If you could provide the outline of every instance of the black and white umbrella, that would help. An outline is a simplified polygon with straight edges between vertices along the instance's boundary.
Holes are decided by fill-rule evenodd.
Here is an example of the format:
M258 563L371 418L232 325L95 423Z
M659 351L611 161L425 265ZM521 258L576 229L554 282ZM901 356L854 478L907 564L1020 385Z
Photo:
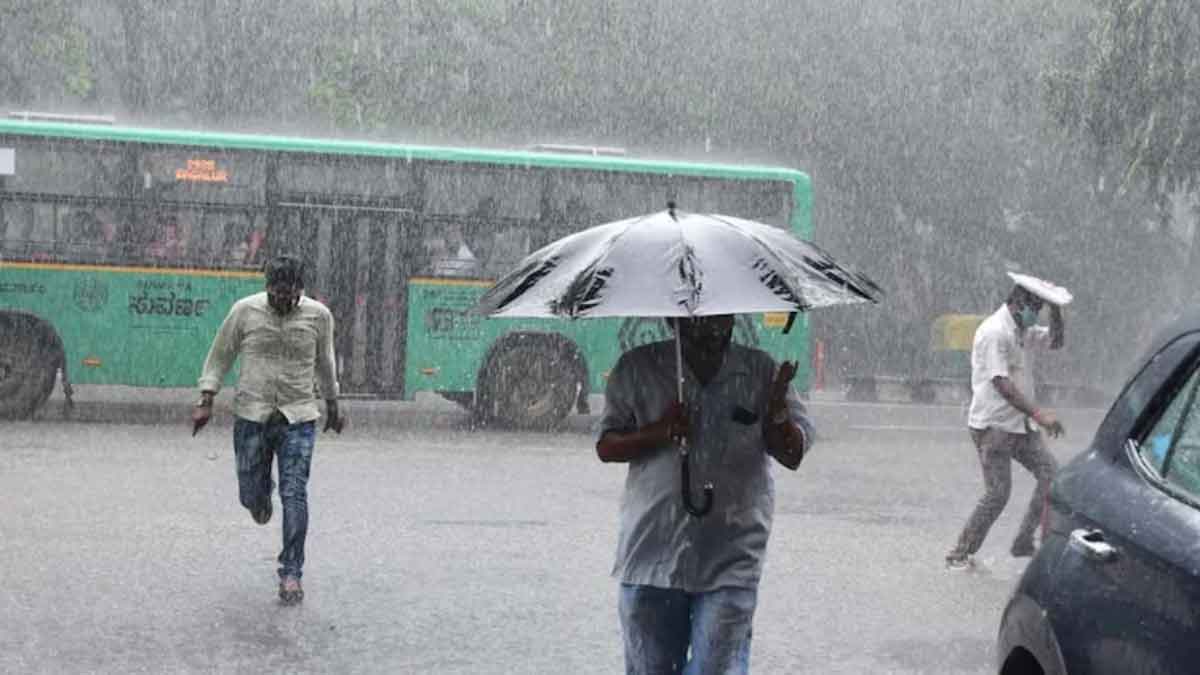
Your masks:
M670 208L666 211L601 225L561 238L528 256L479 300L477 310L494 317L685 317L764 312L797 312L830 305L877 301L882 291L872 280L835 262L825 251L778 228L753 221L718 215L686 213Z
M779 228L757 222L723 215L686 213L669 204L665 211L600 225L560 239L527 256L514 270L499 280L479 301L475 311L494 317L550 317L571 318L630 317L688 317L785 311L791 315L822 306L879 301L882 289L866 276L842 266L823 250ZM690 513L702 516L711 506L711 486L705 486L706 504L697 508L691 501L686 447L681 445L684 503ZM678 395L682 403L682 360L676 332Z

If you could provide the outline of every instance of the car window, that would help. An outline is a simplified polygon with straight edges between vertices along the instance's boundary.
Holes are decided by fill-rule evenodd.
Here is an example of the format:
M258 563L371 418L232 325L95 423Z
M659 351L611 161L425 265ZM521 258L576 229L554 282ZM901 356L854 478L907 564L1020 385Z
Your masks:
M1122 395L1118 406L1131 419L1137 419L1158 391L1162 381L1179 366L1179 361L1194 350L1200 340L1200 335L1193 333L1182 337L1168 345L1160 352L1152 357L1134 377Z
M1200 369L1189 377L1184 386L1178 389L1164 411L1139 444L1139 452L1145 461L1166 481L1196 496L1200 496L1200 399L1196 396L1200 386Z
M1200 331L1183 334L1168 342L1156 353L1144 361L1132 374L1098 429L1096 436L1104 447L1103 439L1120 439L1121 442L1108 445L1115 451L1124 447L1125 439L1132 439L1137 442L1149 437L1148 429L1169 405L1177 393L1164 385L1180 367L1194 361L1200 353Z

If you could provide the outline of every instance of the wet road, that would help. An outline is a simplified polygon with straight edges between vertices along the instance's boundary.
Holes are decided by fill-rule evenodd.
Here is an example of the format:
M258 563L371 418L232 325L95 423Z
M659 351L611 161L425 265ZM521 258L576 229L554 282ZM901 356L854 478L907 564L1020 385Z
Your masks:
M0 672L213 672L614 673L622 669L615 582L608 577L616 536L616 510L625 468L599 464L587 433L527 434L465 431L450 425L363 428L319 437L310 486L310 525L303 606L281 608L275 598L274 558L279 546L278 512L270 525L258 527L238 504L228 427L216 426L194 439L180 427L113 425L44 420L0 426ZM981 552L987 569L972 573L946 572L940 561L979 494L978 469L965 435L920 431L919 425L864 424L823 441L795 474L777 471L777 514L755 626L752 670L763 673L992 673L993 644L1001 609L1023 566L1005 554L1033 481L1017 468L1012 501ZM1083 430L1051 448L1064 461L1089 435Z

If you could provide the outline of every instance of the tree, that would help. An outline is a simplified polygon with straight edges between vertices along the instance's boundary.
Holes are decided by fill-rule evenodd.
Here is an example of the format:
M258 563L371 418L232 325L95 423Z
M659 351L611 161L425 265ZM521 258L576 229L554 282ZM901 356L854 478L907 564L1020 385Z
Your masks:
M1189 256L1177 281L1176 299L1182 299L1182 290L1200 282L1200 227L1196 225L1194 201L1189 224L1172 223L1176 210L1172 208L1181 194L1194 200L1200 186L1200 23L1200 4L1175 0L1098 0L1098 19L1083 59L1052 70L1046 78L1046 94L1059 126L1090 144L1097 196L1106 203L1129 198L1130 192L1143 192L1156 207L1161 236L1172 238L1190 231Z
M19 0L9 3L0 3L0 86L0 100L20 101L33 106L56 104L60 101L80 102L92 100L95 93L94 69L88 37L78 19L78 2L59 0Z

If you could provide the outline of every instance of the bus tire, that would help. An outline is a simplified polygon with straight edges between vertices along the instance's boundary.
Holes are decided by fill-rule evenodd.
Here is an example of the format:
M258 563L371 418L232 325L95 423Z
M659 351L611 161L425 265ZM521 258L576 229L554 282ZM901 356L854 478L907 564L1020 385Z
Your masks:
M549 430L560 424L577 404L581 387L586 388L587 377L582 355L572 342L556 334L519 333L506 336L493 345L478 378L475 414L478 422L508 428L528 430Z
M33 316L21 314L0 314L0 419L27 419L44 404L51 394L57 374L63 360L61 340L49 324Z

